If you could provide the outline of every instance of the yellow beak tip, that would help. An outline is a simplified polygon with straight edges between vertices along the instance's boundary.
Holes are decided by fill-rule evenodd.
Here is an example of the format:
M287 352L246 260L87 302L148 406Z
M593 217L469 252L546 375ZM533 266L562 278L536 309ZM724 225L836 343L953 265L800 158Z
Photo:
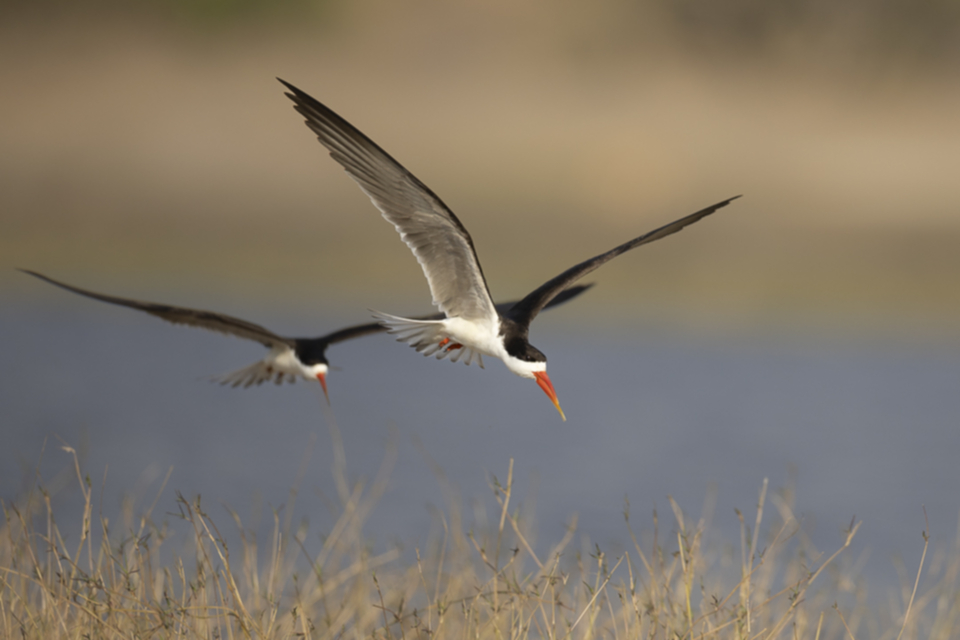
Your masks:
M563 421L565 422L566 420L565 414L557 402L556 407Z

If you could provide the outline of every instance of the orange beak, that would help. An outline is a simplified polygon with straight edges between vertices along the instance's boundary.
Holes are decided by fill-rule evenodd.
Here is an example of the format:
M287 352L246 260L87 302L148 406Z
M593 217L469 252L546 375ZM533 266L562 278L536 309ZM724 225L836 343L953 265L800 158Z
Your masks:
M560 406L552 383L546 372L535 372L534 375L539 386L545 392L557 409L560 414L564 422L566 420L564 413Z
M326 377L324 373L317 373L316 376L322 388L327 401L328 405L330 404L327 387L326 381Z

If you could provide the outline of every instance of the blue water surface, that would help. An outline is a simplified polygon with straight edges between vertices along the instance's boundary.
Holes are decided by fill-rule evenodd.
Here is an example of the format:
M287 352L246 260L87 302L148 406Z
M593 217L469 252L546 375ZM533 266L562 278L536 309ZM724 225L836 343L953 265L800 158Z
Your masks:
M960 385L960 347L790 334L788 330L720 337L674 330L605 330L538 319L532 341L549 356L549 370L568 418L564 423L535 383L512 376L499 361L488 359L486 370L425 358L384 335L333 346L327 354L338 369L328 377L333 414L342 433L350 479L373 478L392 441L398 453L389 484L366 529L374 544L402 543L407 550L424 543L434 519L432 506L449 507L448 485L455 488L469 527L491 509L490 477L505 479L510 458L515 460L516 501L535 502L537 548L557 542L575 513L580 534L614 551L631 547L623 516L625 498L630 498L633 526L648 531L656 507L664 530L673 526L668 495L696 518L708 493L717 495L711 533L739 545L738 508L752 521L762 479L769 478L771 490L795 486L794 510L816 547L828 552L837 548L852 517L864 521L852 553L871 552L864 574L883 585L895 585L894 555L915 568L922 549L925 505L934 547L947 549L955 537L960 506ZM0 308L0 410L4 443L0 457L0 496L7 503L38 483L37 472L47 481L71 462L60 441L82 450L82 460L108 513L117 511L123 494L149 504L170 466L174 470L158 505L158 518L176 510L175 492L202 497L211 514L229 529L224 504L248 518L285 503L305 461L295 512L318 534L333 523L328 504L336 501L331 441L317 384L235 390L206 382L203 377L241 367L264 355L261 346L199 330L172 326L143 314L82 300L55 303L19 300ZM280 310L267 317L250 310L229 310L278 330L318 335L366 316L312 316ZM54 497L64 527L79 506L75 485Z

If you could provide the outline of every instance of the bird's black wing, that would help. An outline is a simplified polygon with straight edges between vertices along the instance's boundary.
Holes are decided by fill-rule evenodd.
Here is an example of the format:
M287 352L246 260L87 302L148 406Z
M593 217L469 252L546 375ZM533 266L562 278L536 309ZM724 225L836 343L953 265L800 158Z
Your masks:
M706 208L633 239L610 250L568 269L559 275L548 281L528 295L508 312L507 316L525 328L546 305L572 283L616 257L630 250L673 234L722 208L740 196L735 196Z
M293 340L279 336L258 325L226 315L208 311L191 309L150 302L140 301L97 293L68 285L33 271L20 269L24 272L68 291L104 302L140 310L172 323L202 328L258 342L268 347L282 345L293 346Z
M387 329L378 322L372 322L343 328L318 338L308 339L324 343L327 345L382 332Z
M306 118L306 124L317 136L319 141L358 184L388 221L393 224L420 264L430 288L434 303L446 316L497 321L496 312L470 234L449 208L424 184L374 142L340 116L314 98L285 81L279 80L290 90L286 95L294 102L296 110Z
M576 285L568 287L557 294L549 301L545 304L544 309L549 309L560 305L571 300L587 290L593 287L595 283L590 283L583 285ZM498 312L506 316L518 305L523 301L510 301L512 302L500 303L496 305Z

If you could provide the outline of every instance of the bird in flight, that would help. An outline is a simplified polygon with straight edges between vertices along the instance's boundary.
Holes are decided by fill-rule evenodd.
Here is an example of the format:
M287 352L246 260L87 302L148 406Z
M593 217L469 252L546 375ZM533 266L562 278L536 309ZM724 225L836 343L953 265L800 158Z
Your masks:
M673 234L724 207L739 196L724 200L631 240L574 266L540 286L505 312L497 309L494 304L470 234L461 222L436 194L373 141L333 111L300 89L280 79L296 109L330 154L359 185L387 221L392 223L419 262L429 285L434 303L445 316L438 319L404 318L382 313L375 314L393 335L425 355L436 354L438 360L452 354L451 360L463 359L468 366L474 360L482 367L482 354L500 358L511 372L524 378L535 379L565 420L553 385L546 372L546 356L527 341L530 323L548 303L576 281L624 252Z
M214 312L130 299L98 293L69 285L33 271L20 269L21 271L68 291L104 302L139 310L172 323L202 328L258 342L270 349L267 356L252 365L212 378L223 385L248 387L272 380L278 385L287 382L293 383L299 378L318 380L328 401L326 377L330 367L325 350L332 344L385 331L386 327L377 322L346 327L320 337L310 338L293 338L280 336L259 325L227 315ZM551 306L556 306L576 297L594 285L589 284L570 288L552 300ZM517 302L507 302L497 306L505 313ZM440 313L422 319L441 318Z

